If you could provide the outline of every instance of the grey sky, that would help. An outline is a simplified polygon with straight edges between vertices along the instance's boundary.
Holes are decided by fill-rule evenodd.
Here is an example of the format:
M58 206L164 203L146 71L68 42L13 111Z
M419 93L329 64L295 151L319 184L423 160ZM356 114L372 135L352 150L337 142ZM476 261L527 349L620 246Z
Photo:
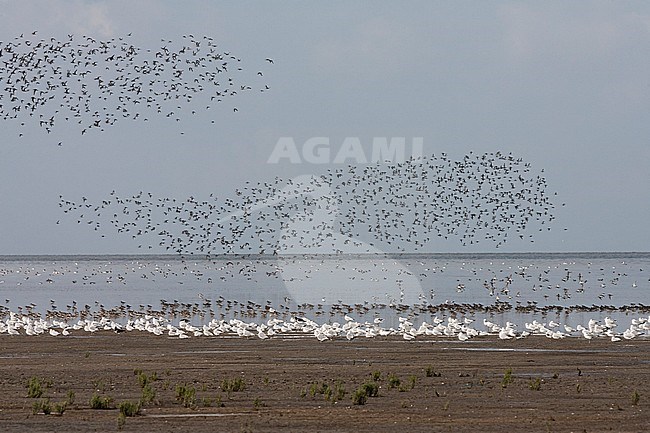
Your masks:
M428 2L266 2L162 1L0 0L0 41L38 30L38 36L64 38L70 33L108 39L133 32L132 41L142 47L159 48L161 38L179 40L184 33L212 36L222 48L238 55L252 78L261 68L271 91L245 96L232 104L183 120L182 127L165 121L120 123L102 133L81 137L72 131L63 137L62 147L37 128L19 139L16 124L0 123L0 254L138 253L137 244L128 237L99 238L95 232L64 218L57 205L60 193L75 200L83 196L98 201L114 189L126 196L142 190L169 197L228 195L245 182L322 172L327 166L303 164L266 164L279 137L294 137L297 145L312 137L329 136L334 153L345 137L358 137L369 147L373 137L423 137L425 153L446 152L457 159L468 152L510 151L545 171L550 192L558 191L557 203L568 203L556 211L557 221L552 232L538 236L535 244L510 242L505 251L649 251L650 242L650 68L650 5L646 2ZM469 251L455 242L431 244L431 251ZM490 251L484 242L479 250ZM263 59L274 58L273 66Z

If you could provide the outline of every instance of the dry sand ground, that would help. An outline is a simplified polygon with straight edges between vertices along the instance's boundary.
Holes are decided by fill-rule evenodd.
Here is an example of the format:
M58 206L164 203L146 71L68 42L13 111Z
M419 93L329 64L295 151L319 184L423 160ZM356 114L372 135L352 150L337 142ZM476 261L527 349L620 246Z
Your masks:
M91 410L89 402L94 392L114 398L115 405L124 400L138 400L144 393L133 370L141 369L149 378L155 372L158 378L151 383L156 399L144 407L141 416L126 418L123 431L222 431L245 432L284 431L298 432L493 431L577 431L641 432L650 430L650 340L642 339L618 342L572 339L553 341L542 337L513 341L478 339L466 342L420 339L408 342L396 338L341 340L320 343L312 338L259 340L255 339L199 338L181 340L134 333L125 334L99 333L90 337L0 337L0 431L117 431L119 410ZM43 378L43 395L53 404L63 402L71 389L76 397L62 415L33 414L33 403L42 399L27 398L27 383L31 377ZM352 405L352 393L362 384L372 380L372 372L379 372L379 396L368 398L366 405ZM176 400L176 384L185 384L196 389L196 403L189 409ZM338 380L345 386L346 396L334 403L325 399L322 383L334 388ZM221 389L223 380L243 377L245 390L228 393ZM401 380L402 390L388 386L390 373ZM504 373L511 368L513 381L504 387ZM541 378L538 390L534 389L536 378Z

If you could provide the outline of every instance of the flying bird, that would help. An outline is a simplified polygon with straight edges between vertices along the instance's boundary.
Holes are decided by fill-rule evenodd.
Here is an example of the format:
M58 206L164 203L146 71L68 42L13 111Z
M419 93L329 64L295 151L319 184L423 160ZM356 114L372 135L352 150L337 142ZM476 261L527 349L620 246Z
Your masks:
M173 112L176 121L180 121L185 111L195 114L208 110L215 104L227 101L223 96L236 96L238 91L250 90L255 86L262 90L268 90L268 84L242 81L259 79L265 75L260 71L251 77L246 76L241 58L219 49L211 36L199 38L186 34L180 42L162 38L160 48L141 48L130 40L131 35L103 40L70 34L67 40L59 40L55 37L38 39L35 31L26 37L22 34L9 42L0 42L0 80L3 84L0 89L0 120L18 122L21 128L36 124L49 133L55 132L64 122L72 124L83 135L102 131L124 120L148 121L151 116Z

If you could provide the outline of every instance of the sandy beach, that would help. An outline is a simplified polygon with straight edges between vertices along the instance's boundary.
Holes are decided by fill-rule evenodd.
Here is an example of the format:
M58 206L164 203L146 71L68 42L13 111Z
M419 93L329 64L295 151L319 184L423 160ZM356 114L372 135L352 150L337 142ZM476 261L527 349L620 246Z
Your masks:
M535 336L519 341L503 341L491 336L467 341L419 338L415 341L376 338L319 342L312 338L288 338L267 340L227 338L173 339L134 332L124 336L102 331L91 336L51 337L2 336L0 364L0 431L225 431L248 432L273 431L428 431L620 431L644 432L650 423L650 341L643 339L617 342L571 338L557 341ZM140 415L120 419L118 405L127 400L134 402L145 399ZM353 404L354 393L366 383L366 394L377 391L377 396L368 396L364 404ZM108 409L91 409L92 396L109 397ZM38 406L49 401L51 412L48 416ZM30 391L41 397L27 397Z

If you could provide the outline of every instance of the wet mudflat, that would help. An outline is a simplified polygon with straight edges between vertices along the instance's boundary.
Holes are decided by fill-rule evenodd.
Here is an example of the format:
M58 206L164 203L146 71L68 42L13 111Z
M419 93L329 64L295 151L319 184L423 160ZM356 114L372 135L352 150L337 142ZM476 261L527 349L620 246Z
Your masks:
M83 335L60 338L45 336L1 336L0 345L0 431L231 431L242 432L287 431L393 432L398 431L645 431L650 423L650 340L644 339L616 342L571 338L557 341L541 337L502 341L493 336L466 341L419 338L413 341L391 338L318 341L312 338L254 339L225 338L173 339L134 332L127 335L102 332L89 336ZM142 407L139 416L120 417L119 404L127 401ZM104 404L108 409L92 409Z

